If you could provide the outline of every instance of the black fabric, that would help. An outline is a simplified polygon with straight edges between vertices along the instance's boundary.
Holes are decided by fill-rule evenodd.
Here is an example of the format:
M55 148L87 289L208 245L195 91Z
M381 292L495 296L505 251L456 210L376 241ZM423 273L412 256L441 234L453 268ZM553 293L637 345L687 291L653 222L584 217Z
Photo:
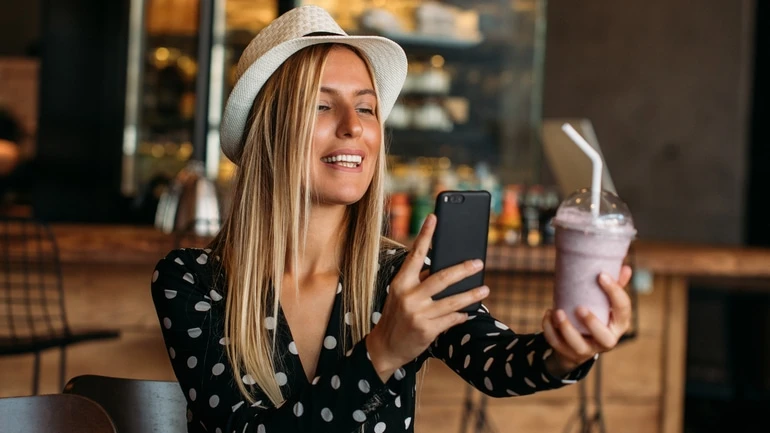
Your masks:
M342 283L340 282L332 314L326 328L326 339L318 361L316 378L308 382L294 347L290 329L282 313L276 320L269 318L263 325L277 333L276 374L286 401L277 408L261 393L250 376L234 378L225 351L224 329L225 303L221 277L213 281L219 260L209 250L182 249L173 251L158 263L152 278L152 294L173 368L187 399L188 432L358 432L362 424L365 432L414 431L416 374L428 356L440 359L469 383L488 395L499 397L530 394L539 391L557 388L583 378L593 364L592 360L579 367L564 379L553 377L545 370L544 360L552 352L542 334L517 334L493 318L484 305L466 322L442 334L422 356L403 366L385 384L380 380L370 360L363 340L347 351L351 341L340 342L342 327L347 326L341 300ZM383 252L380 262L378 295L371 321L376 324L391 281L406 256L405 250L388 250ZM253 405L246 403L236 384L236 379L250 386L258 401Z

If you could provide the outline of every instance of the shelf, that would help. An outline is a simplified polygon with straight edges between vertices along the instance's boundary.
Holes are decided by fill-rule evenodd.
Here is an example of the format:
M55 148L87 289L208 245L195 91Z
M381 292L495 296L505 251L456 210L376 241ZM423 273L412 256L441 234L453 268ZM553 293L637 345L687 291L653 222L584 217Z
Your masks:
M459 128L450 132L410 129L400 129L388 128L386 134L390 148L389 154L408 157L416 156L437 157L446 156L464 162L473 159L486 159L495 153L497 138L490 133L479 129Z
M405 46L422 46L439 48L462 49L470 48L478 45L484 41L483 37L465 39L447 36L434 35L414 33L390 32L380 32L375 34L384 37L385 37Z

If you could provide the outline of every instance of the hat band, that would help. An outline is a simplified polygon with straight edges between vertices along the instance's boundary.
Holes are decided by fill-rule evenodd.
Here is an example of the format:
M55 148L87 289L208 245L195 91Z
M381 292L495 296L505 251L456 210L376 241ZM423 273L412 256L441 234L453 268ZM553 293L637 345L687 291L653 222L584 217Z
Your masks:
M332 36L345 36L347 35L338 33L330 32L312 32L307 34L303 35L303 37L313 37Z

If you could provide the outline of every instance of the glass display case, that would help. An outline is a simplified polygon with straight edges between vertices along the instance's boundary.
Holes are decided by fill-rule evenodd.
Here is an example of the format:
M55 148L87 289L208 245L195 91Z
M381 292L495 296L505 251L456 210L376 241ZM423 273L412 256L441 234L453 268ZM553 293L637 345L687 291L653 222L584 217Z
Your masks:
M190 159L203 160L209 177L227 183L234 168L219 152L218 129L223 103L233 84L233 70L242 51L257 32L282 12L305 3L325 7L350 34L376 34L392 38L404 48L409 61L409 77L386 125L390 152L390 192L418 196L449 188L483 188L497 191L499 211L506 184L537 184L540 180L541 155L540 134L545 28L545 0L460 0L432 1L403 0L295 1L209 0L132 0L132 44L129 48L129 76L124 144L124 194L134 194L174 176ZM208 68L208 87L195 83L202 66ZM206 131L205 137L194 138L196 125ZM211 34L208 46L200 46L201 35ZM203 103L206 116L195 115ZM201 89L206 91L205 99L200 98Z

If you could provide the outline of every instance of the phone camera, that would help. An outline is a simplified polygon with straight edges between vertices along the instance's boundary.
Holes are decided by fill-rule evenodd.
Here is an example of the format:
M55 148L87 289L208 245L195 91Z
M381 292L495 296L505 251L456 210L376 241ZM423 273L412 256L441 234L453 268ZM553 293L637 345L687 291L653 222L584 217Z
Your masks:
M457 204L459 204L463 202L464 201L464 197L461 195L451 195L449 199L450 203Z

